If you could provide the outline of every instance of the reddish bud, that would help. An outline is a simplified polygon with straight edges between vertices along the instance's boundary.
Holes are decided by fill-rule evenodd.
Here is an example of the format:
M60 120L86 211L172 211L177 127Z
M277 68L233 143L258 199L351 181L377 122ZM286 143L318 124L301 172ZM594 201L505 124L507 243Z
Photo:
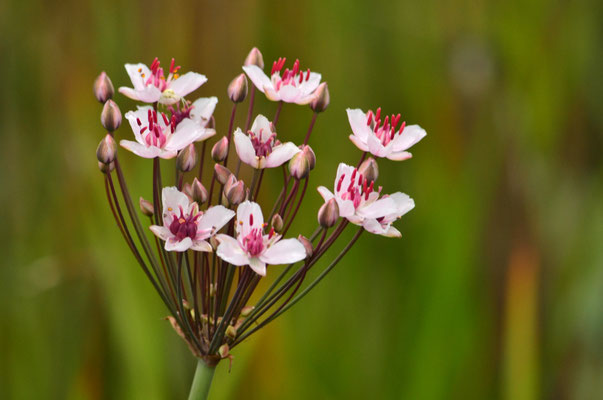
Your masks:
M98 101L104 104L107 100L111 99L114 93L114 88L112 83L110 79L107 74L103 71L96 79L93 86L94 94Z
M202 204L206 202L208 198L208 193L206 189L202 184L197 178L194 178L193 182L191 185L191 196L193 200L199 204Z
M112 132L118 129L121 124L122 116L119 108L116 103L112 100L108 100L104 105L101 115L101 122L103 126L107 131Z
M339 218L339 209L336 199L332 198L321 206L318 213L318 221L320 225L324 228L330 228L334 226Z
M368 183L375 181L378 178L379 172L378 164L373 157L370 157L362 163L358 169L358 173L362 175L366 179Z
M314 99L310 103L310 107L314 112L319 113L325 111L329 105L330 101L330 96L327 83L323 81L314 92Z
M279 233L282 231L284 223L283 222L282 218L279 214L275 214L272 219L271 221L271 225L274 230Z
M234 103L239 103L243 101L246 97L248 92L248 84L246 76L244 73L242 73L232 80L228 87L227 91L229 99Z
M152 203L146 200L142 197L140 197L139 202L140 209L141 211L144 215L149 217L153 216L154 212L154 208Z
M226 157L228 153L229 147L228 138L225 136L217 142L215 144L212 149L211 153L212 159L216 162L222 162Z
M306 145L302 145L301 148L302 152L304 153L307 158L309 162L310 170L313 170L315 166L316 162L316 158L315 154L310 146Z
M197 161L197 153L195 147L193 143L191 143L179 152L178 157L177 155L176 165L179 171L183 172L187 172L192 170L195 166Z
M227 181L230 175L232 175L231 171L227 168L219 164L216 164L214 168L216 175L217 179L222 185L226 184Z
M109 164L115 160L117 150L117 146L115 141L111 135L107 134L101 141L98 146L96 153L98 161L104 164Z
M301 242L305 249L308 257L311 257L313 254L314 249L312 244L309 239L308 239L302 235L299 235L297 239Z
M308 176L311 169L309 160L308 155L301 151L294 155L291 159L288 165L291 176L298 180L305 178Z
M255 65L262 69L264 68L264 63L262 54L259 50L259 49L255 47L251 49L244 62L245 67L246 66L251 65Z

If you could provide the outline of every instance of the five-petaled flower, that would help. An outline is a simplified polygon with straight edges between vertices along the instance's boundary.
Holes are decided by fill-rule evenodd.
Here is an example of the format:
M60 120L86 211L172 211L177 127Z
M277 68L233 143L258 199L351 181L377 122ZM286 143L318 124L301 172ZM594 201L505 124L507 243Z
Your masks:
M257 169L270 168L277 167L288 161L301 150L291 142L281 143L276 139L276 132L273 131L273 126L264 115L258 115L255 120L248 134L244 134L238 127L234 134L234 140L237 153L241 161Z
M219 242L216 253L220 258L229 263L238 266L249 265L258 275L266 276L266 264L276 265L294 263L306 258L306 251L302 243L296 239L284 239L271 228L268 234L264 234L264 228L268 225L264 223L261 208L257 203L246 201L237 206L237 218L235 222L237 239L224 234L215 235Z
M175 66L173 57L172 58L167 79L162 68L159 61L156 57L149 68L143 63L133 64L124 64L133 86L133 88L125 87L120 87L119 92L131 99L147 103L154 103L158 102L167 105L173 104L178 102L184 97L198 88L208 80L204 75L193 72L188 72L180 77L178 73L180 66Z
M369 184L367 180L354 167L341 163L338 168L335 183L335 194L323 186L318 187L319 192L325 201L335 198L339 207L339 215L345 218L354 224L363 226L367 231L385 236L400 236L399 232L394 228L390 226L393 221L399 218L414 207L414 201L405 194L398 192L391 195L386 195L380 198L381 187L374 191L374 181Z
M136 111L129 111L125 116L128 120L135 136L136 142L128 140L121 140L120 145L139 156L146 158L153 158L160 157L165 159L169 159L175 157L178 151L196 141L202 141L215 134L215 130L205 128L198 123L189 118L183 119L180 123L176 124L176 119L174 115L170 120L163 112L159 113L148 106L138 108Z
M163 226L153 225L149 228L155 235L165 241L165 250L183 252L189 249L206 252L212 252L212 246L206 241L234 217L234 212L220 205L211 207L204 212L200 211L197 203L189 200L188 196L181 192L175 187L167 187L162 190L163 212Z
M276 101L281 101L289 103L308 104L314 99L314 92L319 85L321 78L321 74L312 72L308 68L305 72L301 70L299 60L296 60L291 71L287 67L281 75L286 59L281 57L279 60L274 62L269 78L261 68L255 65L251 65L243 66L243 69L254 84L260 91L264 93L269 100Z
M349 139L362 151L369 152L377 157L385 157L389 159L399 161L411 158L413 155L406 150L421 140L427 133L418 125L411 125L407 126L403 121L399 128L396 127L400 121L400 114L385 117L383 121L381 119L381 108L378 108L376 113L369 111L366 113L359 109L347 109L348 119L353 132Z

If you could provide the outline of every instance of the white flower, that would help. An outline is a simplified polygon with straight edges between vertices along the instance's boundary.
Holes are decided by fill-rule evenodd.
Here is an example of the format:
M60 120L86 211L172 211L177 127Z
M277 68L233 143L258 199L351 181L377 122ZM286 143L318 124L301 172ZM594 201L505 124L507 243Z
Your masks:
M300 71L299 60L296 60L291 70L285 69L281 77L281 71L285 62L286 58L279 58L273 65L270 78L266 75L262 69L255 65L251 65L243 66L243 69L254 84L261 92L265 93L268 99L274 101L283 101L289 103L308 104L312 101L314 97L313 93L320 84L321 74L309 71Z
M183 252L189 249L206 252L211 252L213 247L205 240L213 235L234 217L234 212L222 206L211 207L204 212L199 211L198 204L190 201L188 197L174 187L167 187L162 190L163 213L163 226L153 225L149 228L155 235L165 241L165 250Z
M174 66L174 59L172 59L168 76L166 78L157 58L155 58L150 68L141 63L135 64L124 64L133 86L133 88L123 87L119 87L119 92L128 97L135 100L147 103L153 103L158 102L167 105L173 104L178 102L184 97L198 88L208 80L204 75L193 72L189 72L181 76L178 73L180 66Z
M261 208L257 203L246 201L237 206L237 219L235 223L237 239L224 234L215 235L219 242L216 254L223 260L233 265L240 266L249 265L258 275L266 276L266 264L274 265L295 263L306 258L306 251L302 243L296 239L288 239L280 240L281 236L275 233L272 228L268 234L263 233L264 228L268 225L264 223Z
M136 142L127 140L121 140L120 145L139 156L146 158L153 158L160 157L166 159L172 158L176 156L178 151L196 141L204 140L216 133L213 129L206 129L196 122L189 118L186 118L176 125L176 119L173 115L170 121L164 113L158 113L149 106L144 107L140 107L135 111L129 111L125 116L128 120L136 138Z
M374 182L369 183L354 167L341 163L338 168L335 184L335 194L322 186L318 187L319 192L325 201L335 198L339 207L339 215L353 223L364 227L367 231L386 236L399 236L399 232L390 226L392 222L414 208L414 201L406 195L399 192L379 198L381 187L374 191Z
M241 161L257 169L270 168L277 167L288 161L301 150L291 142L281 143L276 139L276 135L271 124L266 117L258 114L248 134L244 134L238 127L234 134L234 140L237 153Z
M396 127L400 120L400 114L391 116L386 116L384 121L381 121L381 109L379 108L375 114L371 111L365 113L359 109L347 109L348 119L353 132L349 139L362 151L369 152L377 157L385 157L389 159L398 161L405 160L412 157L412 153L405 151L426 136L426 132L418 125L414 125L406 126L404 121L398 130Z

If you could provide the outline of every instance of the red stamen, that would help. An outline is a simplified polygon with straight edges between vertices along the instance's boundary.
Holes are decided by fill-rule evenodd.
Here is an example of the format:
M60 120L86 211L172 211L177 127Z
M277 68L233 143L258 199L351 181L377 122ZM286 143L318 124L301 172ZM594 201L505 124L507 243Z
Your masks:
M376 114L375 119L380 121L381 111L381 107L379 107L376 112Z
M399 130L400 135L403 131L405 127L406 123L405 120L401 125L400 129Z
M370 126L373 120L373 113L370 109L368 112L367 122L367 126Z
M250 226L253 226L253 214L250 214L249 218L249 222Z
M345 177L345 174L342 174L337 185L337 191L338 193L341 189L342 183Z

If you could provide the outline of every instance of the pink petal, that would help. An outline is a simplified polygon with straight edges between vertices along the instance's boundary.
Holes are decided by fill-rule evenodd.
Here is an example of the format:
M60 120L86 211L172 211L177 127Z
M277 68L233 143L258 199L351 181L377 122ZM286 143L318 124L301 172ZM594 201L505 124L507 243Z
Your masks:
M368 148L370 153L377 157L381 157L385 156L385 149L381 142L380 141L375 135L370 135L372 136L368 136L367 141Z
M256 156L255 150L251 141L248 135L244 134L238 127L234 134L234 138L235 146L237 154L241 161L257 169L259 166L258 158Z
M325 201L325 202L330 200L330 199L334 197L334 194L327 189L327 188L323 186L319 186L317 189L317 190L321 196L322 196Z
M292 85L285 85L280 88L278 93L282 101L289 103L296 103L297 100L302 97L302 92L296 87Z
M209 97L207 98L200 98L193 102L191 111L189 115L191 119L199 123L203 122L207 122L211 117L213 113L218 102L218 97Z
M242 248L237 240L227 235L223 234L220 234L215 236L219 240L219 244L216 253L221 259L233 265L240 266L249 265L249 258Z
M277 167L288 161L296 154L301 151L295 144L289 142L277 146L273 148L272 152L266 157L265 167L270 168Z
M388 159L396 161L401 161L406 160L412 158L412 154L406 151L401 151L399 152L393 152L388 154L387 157Z
M217 206L213 206L206 210L202 216L198 226L199 229L210 229L214 232L218 231L235 216L234 211L230 210L223 206L219 205Z
M296 239L284 239L286 240L281 240L271 246L260 255L260 259L264 262L273 265L288 264L297 262L305 259L307 255L304 246Z
M251 65L247 66L242 66L244 71L256 87L256 88L262 92L264 92L264 88L268 87L269 88L273 88L272 82L268 76L264 73L262 69L255 65Z
M369 126L367 126L367 119L366 114L360 109L347 109L347 114L349 123L353 133L362 142L366 143L368 136L374 136L374 134Z
M195 251L206 252L213 252L213 250L211 246L207 241L203 240L197 240L193 241L193 246L192 244L191 249Z
M409 125L404 128L402 134L396 136L393 140L393 149L397 152L406 150L411 147L422 139L426 136L426 132L418 125Z
M206 131L191 119L186 118L178 124L175 131L168 139L165 145L165 149L169 151L178 151L199 139Z
M121 140L120 145L124 148L143 158L156 158L162 151L158 148L153 146L147 147L139 143L127 140Z
M184 252L185 251L192 247L193 243L191 238L187 237L180 241L174 238L171 238L165 242L165 249L168 251Z
M148 228L156 235L156 236L165 241L166 241L171 237L173 236L170 231L169 229L164 226L153 225Z
M190 200L184 193L180 192L177 188L172 186L163 188L162 193L163 214L164 224L170 218L173 213L176 217L180 216L180 207L186 212L189 208ZM171 220L167 222L171 224Z
M264 88L264 92L267 98L272 101L281 101L281 97L279 93L274 90L272 86L265 86Z
M176 95L180 97L184 97L198 88L208 80L204 75L194 72L188 72L178 78L171 81L169 87Z
M349 138L361 151L367 151L369 150L368 147L365 142L362 141L359 137L354 135L350 135Z
M264 142L272 135L270 121L263 115L259 114L255 119L252 125L251 130L256 136L260 137L262 142Z
M254 257L249 259L249 265L251 269L261 276L265 276L266 274L266 264L258 258Z
M239 235L244 237L248 235L252 229L258 228L261 229L264 222L262 211L259 205L255 202L245 201L239 205L237 209L237 213L236 228ZM253 215L253 218L250 218L250 215ZM251 221L254 224L250 224Z
M146 65L142 63L136 64L125 64L125 68L128 74L133 85L135 90L139 91L145 88L144 82L151 74L149 69Z
M298 86L301 92L305 95L307 95L313 93L319 85L321 80L321 74L319 73L312 72L310 73L310 77L306 82L306 80L303 81L301 85ZM305 75L304 78L305 79Z

